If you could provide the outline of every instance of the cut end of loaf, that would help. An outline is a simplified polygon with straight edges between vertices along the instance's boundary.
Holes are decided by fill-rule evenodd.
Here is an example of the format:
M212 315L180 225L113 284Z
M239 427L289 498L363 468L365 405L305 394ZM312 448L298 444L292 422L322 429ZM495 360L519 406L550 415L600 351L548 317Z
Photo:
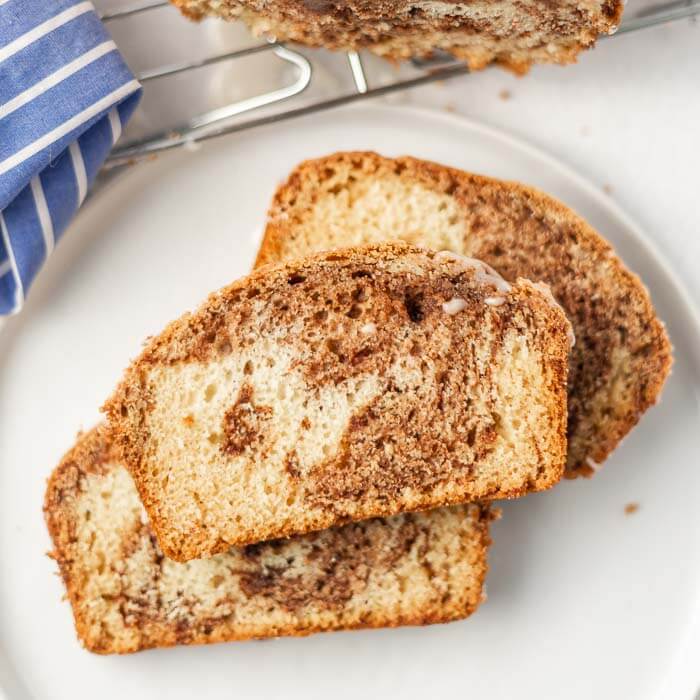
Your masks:
M511 282L519 277L546 282L571 321L576 340L569 362L567 477L591 476L591 463L601 464L659 396L671 368L672 350L666 330L654 311L648 292L638 278L626 268L608 243L580 217L553 198L523 184L495 180L409 157L389 159L373 153L347 152L301 163L275 194L256 264L277 263L319 251L398 239L436 250L449 250L486 261Z
M384 0L377 2L362 0L283 0L273 3L256 0L173 0L186 16L195 19L210 16L243 20L258 35L272 36L281 41L294 41L305 45L344 51L366 49L390 59L404 59L429 56L437 50L445 51L468 63L471 70L480 70L491 64L496 64L522 75L535 63L572 64L581 51L592 46L599 35L611 33L619 24L623 8L622 0L566 0L544 3L539 0L475 2L446 2L435 0Z
M127 653L154 647L309 634L329 630L448 622L469 616L481 602L489 539L488 528L492 515L487 507L472 505L362 522L312 535L233 549L214 558L180 564L164 558L148 525L134 484L110 443L107 431L102 426L82 436L50 477L45 500L45 516L54 545L53 558L58 562L74 614L77 634L87 649L100 654Z
M345 522L473 500L512 497L553 485L561 477L565 455L565 395L569 323L544 294L525 280L508 284L477 262L436 255L401 243L324 254L283 266L268 268L213 295L198 311L176 322L145 348L106 407L117 447L134 477L163 551L177 561L210 555L235 545L322 529Z

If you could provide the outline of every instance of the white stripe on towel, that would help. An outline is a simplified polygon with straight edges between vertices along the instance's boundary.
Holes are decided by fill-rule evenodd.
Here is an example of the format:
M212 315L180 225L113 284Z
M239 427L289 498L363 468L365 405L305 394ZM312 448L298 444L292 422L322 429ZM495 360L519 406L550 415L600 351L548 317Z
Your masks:
M0 263L0 278L6 274L11 270L11 264L9 258L2 263ZM0 4L2 4L2 0L0 0Z
M110 40L98 45L28 88L12 99L0 106L0 120L42 94L104 55L116 49L115 43Z
M72 142L69 147L69 151L72 162L75 175L78 195L78 207L82 204L85 198L87 191L87 178L84 161L82 155L78 142Z
M54 246L54 231L50 213L40 178L36 176L29 182L34 199L38 216L40 223L45 244L45 256L48 257L53 250Z
M22 307L24 300L24 295L22 282L11 245L9 235L4 217L0 210L0 230L8 256L16 286L15 291L15 305L11 312L13 314L18 312Z
M0 63L51 32L55 29L63 25L84 13L94 10L92 3L88 1L84 1L66 9L58 14L27 32L8 44L0 50Z
M136 80L132 80L96 102L92 105L6 159L0 162L0 176L39 152L75 129L82 124L101 112L106 108L137 90L140 86Z

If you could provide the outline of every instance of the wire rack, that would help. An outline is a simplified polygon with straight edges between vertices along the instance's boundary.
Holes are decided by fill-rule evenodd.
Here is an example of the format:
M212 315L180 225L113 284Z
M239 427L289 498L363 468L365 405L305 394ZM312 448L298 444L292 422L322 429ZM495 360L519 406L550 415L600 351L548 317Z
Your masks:
M266 55L279 62L279 84L271 88L186 117L173 128L152 131L148 136L127 141L113 151L107 162L108 168L133 162L161 151L181 147L196 147L197 142L297 117L346 104L464 75L469 72L466 65L445 54L438 54L430 59L413 59L379 81L365 67L365 58L353 51L344 55L345 70L351 79L333 94L314 99L306 96L319 67L319 51L303 52L272 40L251 46L225 51L197 59L171 63L136 73L147 95L156 83L219 64L234 63L253 56ZM630 16L629 8L615 35L633 32L669 22L700 15L700 0L683 0L647 7ZM141 16L169 6L168 0L139 0L133 4L102 15L103 21L110 23L135 22Z

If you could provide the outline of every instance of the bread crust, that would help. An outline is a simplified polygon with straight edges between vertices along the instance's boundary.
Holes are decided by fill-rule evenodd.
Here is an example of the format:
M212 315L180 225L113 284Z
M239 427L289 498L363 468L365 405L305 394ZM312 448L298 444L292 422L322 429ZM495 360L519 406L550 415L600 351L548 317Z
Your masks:
M231 339L220 331L226 324L227 313L251 291L267 284L272 288L296 277L305 278L322 265L321 277L344 266L359 267L414 256L421 260L434 260L435 254L401 243L393 243L313 255L303 260L258 269L251 275L212 295L199 310L168 325L160 335L150 340L141 355L126 372L123 380L103 409L108 416L115 446L133 476L155 533L166 556L178 561L216 554L232 546L328 528L341 523L388 515L404 510L415 511L480 499L512 498L551 487L561 478L566 454L565 425L566 421L565 400L569 326L562 312L527 280L518 280L508 294L508 304L497 308L506 320L511 309L527 309L532 318L529 328L533 350L541 355L547 378L545 393L548 430L540 434L541 445L533 448L538 454L538 473L526 482L518 480L514 486L494 482L488 490L472 493L469 478L457 488L422 491L419 485L408 490L402 480L386 482L386 496L361 499L357 507L349 507L356 499L342 490L334 491L338 482L343 489L344 479L350 479L350 489L354 488L353 471L347 467L347 477L330 462L327 472L321 466L322 497L304 506L304 525L291 516L283 522L273 521L251 527L210 524L206 527L195 525L184 538L168 513L159 484L150 465L148 417L154 407L147 373L152 365L175 365L210 356L222 342L230 343ZM378 476L369 477L363 474L356 479L363 483ZM450 477L449 484L457 484L456 477Z
M490 544L489 524L498 514L485 505L461 506L466 521L452 517L445 540L458 537L461 561L452 561L456 573L436 574L448 586L457 586L448 600L441 600L437 592L428 599L417 596L408 609L397 610L395 606L369 601L362 612L347 608L347 601L330 601L331 616L319 617L317 603L302 606L282 624L256 625L237 620L236 614L211 617L192 606L186 615L173 616L172 600L169 607L162 603L156 587L163 576L162 555L146 524L134 534L126 528L112 533L126 543L126 553L117 560L104 553L99 565L105 571L118 570L108 584L95 588L93 584L101 575L86 552L100 545L84 531L85 517L80 504L89 488L107 488L107 479L115 469L121 469L106 426L100 426L79 437L74 446L66 453L48 481L44 506L45 518L54 547L50 555L58 564L73 613L78 638L89 651L100 654L122 654L152 648L285 636L305 636L322 631L444 623L468 617L484 599L483 584L487 570L487 551ZM400 553L389 562L375 561L371 549L361 549L355 556L355 569L363 563L374 570L386 567L391 572L413 556L425 557L430 550L428 540L419 546L408 539L406 554ZM135 599L118 590L113 590L113 580L128 579L132 560L137 570L151 564L157 573ZM339 528L338 544L328 547L327 534L309 535L297 541L324 547L323 556L329 558L346 556L342 533L346 528ZM284 603L283 579L278 583L266 584L263 608ZM378 521L366 527L380 544L385 537L390 544L392 527L385 521ZM226 592L243 603L260 595L256 590L246 594L227 581L220 585L231 587ZM145 564L132 553L139 541L148 553L149 563ZM192 593L186 582L179 599L184 607ZM465 566L469 572L469 581L459 582L454 578ZM339 574L331 571L323 584L331 586ZM149 607L141 600L153 599L159 602ZM424 516L420 527L432 527ZM302 584L302 593L316 595ZM406 523L422 517L408 515ZM290 545L282 541L280 552ZM110 493L101 498L115 498ZM106 522L98 526L104 531Z
M301 163L276 191L270 208L265 232L257 257L256 266L277 262L310 252L296 241L308 211L298 204L301 193L310 196L308 210L321 195L329 173L352 172L354 177L369 178L397 177L454 198L466 218L463 249L454 251L484 260L509 280L519 276L547 282L575 328L576 342L571 354L569 373L569 449L566 477L591 477L648 408L656 404L672 365L672 347L664 326L656 314L648 292L639 278L616 256L612 247L589 224L561 202L536 189L517 182L497 180L411 157L390 159L371 152L343 152ZM617 379L612 361L618 351L629 366L629 375L636 378L625 401L614 401L607 396L615 391ZM596 406L596 426L588 423L592 406ZM310 249L318 250L328 246L319 240Z

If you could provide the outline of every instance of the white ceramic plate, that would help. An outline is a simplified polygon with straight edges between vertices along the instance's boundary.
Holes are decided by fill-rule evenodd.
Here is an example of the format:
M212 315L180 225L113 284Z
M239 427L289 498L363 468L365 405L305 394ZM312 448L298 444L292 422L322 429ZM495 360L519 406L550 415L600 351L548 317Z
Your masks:
M417 698L453 696L479 698L675 698L689 700L700 681L698 603L700 588L700 433L698 402L700 383L700 329L696 315L668 269L635 226L607 197L551 158L492 129L443 114L404 109L364 107L325 114L211 143L195 153L178 152L135 167L88 203L40 277L22 314L8 323L0 339L0 680L10 698L169 698ZM97 422L99 406L144 338L215 289L249 270L272 190L298 161L337 150L370 148L391 155L409 153L478 172L528 182L556 195L581 213L612 242L627 263L645 280L676 347L676 365L660 406L652 409L594 480L562 483L551 492L504 505L504 519L494 527L487 602L472 619L444 626L318 635L307 639L153 651L126 657L96 657L79 648L54 564L43 555L50 545L40 513L45 480L80 428ZM623 514L628 502L641 504L636 515Z

